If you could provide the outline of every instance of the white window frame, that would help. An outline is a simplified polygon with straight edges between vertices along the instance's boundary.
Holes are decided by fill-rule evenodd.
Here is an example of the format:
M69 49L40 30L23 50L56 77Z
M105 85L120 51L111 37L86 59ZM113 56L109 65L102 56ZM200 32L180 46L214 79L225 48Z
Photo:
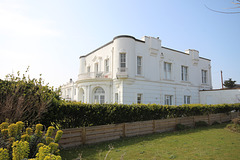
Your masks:
M137 96L137 104L141 104L142 102L143 94L142 93L138 93Z
M95 63L95 68L94 66L95 72L96 73L100 72L99 71L99 64L97 63Z
M142 75L142 56L137 56L137 75Z
M184 104L191 104L191 96L187 95L184 95Z
M188 81L188 67L187 66L183 66L182 64L181 69L181 80L184 81Z
M201 70L202 76L202 84L207 84L207 70Z
M115 93L115 103L120 103L118 102L119 96L118 98L118 93Z
M165 105L173 105L173 95L165 95L164 102Z
M164 79L169 80L173 79L172 78L172 63L166 62L164 62Z
M108 73L109 71L109 59L106 59L105 62L105 72Z
M91 73L90 72L91 67L89 65L87 68L87 73Z
M120 61L120 72L125 72L126 70L126 53L122 52L124 53L120 53L119 59L120 59L119 63Z
M103 88L99 87L97 89L96 87L96 91L95 89L93 96L94 100L94 103L98 103L101 104L105 103L105 92Z

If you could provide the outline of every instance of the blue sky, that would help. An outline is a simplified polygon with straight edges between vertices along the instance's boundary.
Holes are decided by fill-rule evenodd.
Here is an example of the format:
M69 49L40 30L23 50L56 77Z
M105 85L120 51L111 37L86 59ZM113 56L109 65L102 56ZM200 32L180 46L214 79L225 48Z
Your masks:
M220 70L223 70L224 79L232 78L240 84L240 72L239 68L240 52L240 14L223 14L211 11L204 6L206 5L210 8L221 11L232 11L232 9L225 9L234 7L231 0L173 0L169 1L163 0L94 0L43 0L39 1L35 0L0 0L0 78L4 78L6 74L19 71L24 72L29 65L30 67L30 76L37 78L42 74L43 79L51 85L56 87L67 82L70 78L77 79L79 64L79 56L84 55L110 41L116 36L124 34L131 35L139 39L144 36L160 37L163 46L175 49L181 51L188 49L194 49L199 50L201 57L212 59L212 79L214 88L221 88L220 75Z

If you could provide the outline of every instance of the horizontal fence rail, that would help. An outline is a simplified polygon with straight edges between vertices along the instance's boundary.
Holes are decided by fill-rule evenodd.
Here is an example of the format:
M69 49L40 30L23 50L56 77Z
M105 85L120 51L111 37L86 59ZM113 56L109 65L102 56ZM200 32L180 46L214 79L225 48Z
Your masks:
M216 122L220 123L230 121L230 120L239 116L239 112L233 112L226 114L227 113L209 114L211 115L197 116L185 117L156 120L142 121L127 123L115 124L96 126L89 127L85 127L70 129L63 129L63 134L62 138L58 143L64 148L72 147L84 144L91 144L101 142L118 139L122 137L129 137L133 136L149 134L154 133L158 133L170 131L174 131L176 127L176 124L182 124L191 127L195 127L195 122L204 121L210 125Z

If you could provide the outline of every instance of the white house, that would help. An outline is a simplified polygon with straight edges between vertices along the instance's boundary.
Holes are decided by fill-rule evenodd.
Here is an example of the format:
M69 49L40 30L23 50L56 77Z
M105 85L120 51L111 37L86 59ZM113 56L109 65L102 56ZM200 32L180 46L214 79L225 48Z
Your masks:
M229 104L236 103L240 103L240 88L233 89L229 89L225 88L226 89L220 89L208 90L204 90L200 91L200 103L203 104L221 104L225 103Z
M211 74L211 60L199 56L199 52L197 50L189 49L184 52L179 51L162 46L160 38L149 37L145 36L141 40L127 35L122 35L116 37L111 41L88 54L80 57L80 65L78 78L74 83L71 79L69 83L62 86L62 98L74 101L81 101L87 103L119 103L123 104L142 103L147 104L152 103L174 105L200 103L200 90L208 90L212 89Z

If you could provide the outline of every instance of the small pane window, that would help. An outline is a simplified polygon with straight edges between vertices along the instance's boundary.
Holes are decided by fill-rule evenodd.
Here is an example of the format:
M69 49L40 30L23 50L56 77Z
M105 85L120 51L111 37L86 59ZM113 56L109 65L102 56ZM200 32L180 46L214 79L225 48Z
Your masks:
M188 67L184 66L181 66L181 77L182 81L188 81Z
M87 67L87 71L89 74L90 70L90 66Z
M190 104L190 101L191 97L190 96L186 96L185 94L184 99L184 104Z
M124 72L126 67L126 53L120 53L120 71Z
M115 103L118 103L118 93L115 93Z
M109 70L109 59L106 59L105 62L105 72L107 72L108 74Z
M172 95L165 95L165 105L173 105L172 101L173 97Z
M137 74L140 75L142 74L142 57L138 56L137 57Z
M99 72L98 63L95 63L95 72L98 73Z
M165 79L166 79L170 80L171 78L171 72L172 68L171 63L164 62L164 71Z
M206 70L202 70L202 83L205 84L207 83L207 71Z
M137 103L140 104L142 103L142 94L137 94Z

